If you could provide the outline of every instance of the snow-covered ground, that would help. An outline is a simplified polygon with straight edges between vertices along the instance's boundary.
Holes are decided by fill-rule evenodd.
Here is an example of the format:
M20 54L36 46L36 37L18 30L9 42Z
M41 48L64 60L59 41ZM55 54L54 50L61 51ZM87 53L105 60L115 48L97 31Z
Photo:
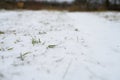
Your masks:
M51 11L15 11L9 11L1 10L0 13L0 80L120 80L120 13L118 12L93 12L95 13L89 12L83 12Z

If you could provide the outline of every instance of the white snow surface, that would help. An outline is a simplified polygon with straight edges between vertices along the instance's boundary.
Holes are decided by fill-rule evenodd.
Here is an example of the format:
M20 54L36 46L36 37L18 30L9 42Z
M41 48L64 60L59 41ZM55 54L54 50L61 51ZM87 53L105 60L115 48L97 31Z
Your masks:
M120 80L120 12L78 12L56 11L48 11L44 10L38 11L20 10L12 11L0 10L0 31L5 33L0 35L0 80Z

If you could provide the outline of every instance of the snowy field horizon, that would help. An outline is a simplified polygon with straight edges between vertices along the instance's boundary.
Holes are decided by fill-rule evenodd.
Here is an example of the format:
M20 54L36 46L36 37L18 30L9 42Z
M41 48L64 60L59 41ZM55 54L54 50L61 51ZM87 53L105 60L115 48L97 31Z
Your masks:
M78 12L58 11L54 11L40 10L36 11L28 10L0 10L0 80L120 80L120 35L120 12L108 11L110 12Z

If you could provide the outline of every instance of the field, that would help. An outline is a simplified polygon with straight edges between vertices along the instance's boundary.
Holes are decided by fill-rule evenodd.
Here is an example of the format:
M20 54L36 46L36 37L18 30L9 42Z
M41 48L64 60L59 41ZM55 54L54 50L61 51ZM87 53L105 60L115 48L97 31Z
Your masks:
M57 11L49 11L43 10L39 11L25 10L12 10L8 11L4 10L0 10L0 80L120 80L120 12L79 12Z

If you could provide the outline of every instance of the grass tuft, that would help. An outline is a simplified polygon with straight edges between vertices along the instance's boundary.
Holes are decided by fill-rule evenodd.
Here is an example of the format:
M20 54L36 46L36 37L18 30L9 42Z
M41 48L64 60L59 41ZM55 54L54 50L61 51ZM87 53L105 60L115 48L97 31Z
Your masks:
M41 42L41 40L39 38L38 40L34 38L32 38L32 42L33 46L36 44L42 43Z
M0 31L0 34L4 34L4 32Z
M18 58L23 61L24 61L25 58L27 54L32 53L30 52L27 52L25 53L22 54L21 52L19 57L16 58Z
M55 48L57 46L55 45L48 45L47 49L48 48Z
M13 50L13 48L8 48L8 50Z

